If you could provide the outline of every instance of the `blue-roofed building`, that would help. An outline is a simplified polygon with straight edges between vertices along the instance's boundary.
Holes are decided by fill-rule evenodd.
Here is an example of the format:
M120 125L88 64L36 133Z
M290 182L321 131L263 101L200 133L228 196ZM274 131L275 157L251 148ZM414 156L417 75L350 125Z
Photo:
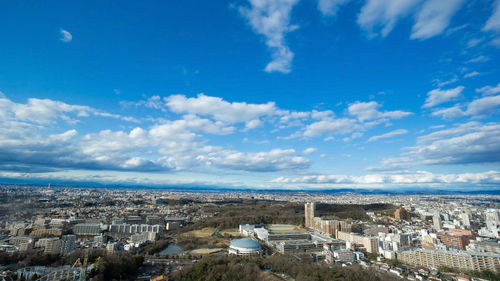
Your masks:
M230 254L246 256L247 255L261 255L263 251L262 248L261 244L257 241L249 238L241 238L243 239L239 239L231 241L230 246L228 250Z

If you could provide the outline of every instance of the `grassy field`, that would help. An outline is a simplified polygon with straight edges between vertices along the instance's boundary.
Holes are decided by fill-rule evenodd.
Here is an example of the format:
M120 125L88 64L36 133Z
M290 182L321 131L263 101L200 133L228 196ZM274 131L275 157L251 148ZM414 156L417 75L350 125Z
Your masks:
M199 238L208 238L212 236L215 233L216 229L212 227L205 227L205 228L194 230L181 234L184 236L193 236Z
M223 250L223 248L211 248L213 249L205 248L199 248L201 249L196 249L189 252L190 254L201 255L206 254L210 254L219 252Z
M242 237L242 236L239 231L239 230L235 228L230 228L232 229L227 229L220 231L220 234L224 236L226 235L230 235L234 237Z

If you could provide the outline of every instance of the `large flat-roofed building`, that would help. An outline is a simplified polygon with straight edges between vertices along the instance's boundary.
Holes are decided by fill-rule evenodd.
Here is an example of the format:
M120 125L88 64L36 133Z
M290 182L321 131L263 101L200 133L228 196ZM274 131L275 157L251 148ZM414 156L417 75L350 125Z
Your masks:
M101 225L99 224L77 224L73 226L73 233L77 235L84 236L95 236L100 235L102 231L101 229Z
M281 254L296 253L302 253L318 251L322 251L323 247L323 243L314 243L313 241L309 240L287 240L283 241L280 241L276 242L276 248Z
M456 248L458 249L465 250L466 246L470 243L470 241L474 239L474 236L470 235L464 235L453 233L440 232L436 234L437 238L445 245L451 248Z
M288 240L293 240L310 239L310 234L301 232L296 232L298 233L269 233L267 236L267 241Z
M337 231L337 239L339 239L343 241L349 241L352 243L356 244L361 245L365 248L368 253L378 253L378 237L368 236L359 235L359 234L345 232L341 231Z
M322 252L326 248L334 250L345 248L345 243L339 240L331 238L322 234L318 233L310 233L307 239L278 240L271 243L277 250L279 252L283 254L288 253L313 253Z
M28 242L33 241L33 238L28 236L14 236L9 239L9 243L16 245L19 245L23 243L27 243Z
M109 226L109 232L112 233L133 234L135 233L150 232L158 233L163 232L164 227L161 225L137 224L113 224Z
M500 254L500 241L488 240L490 241L471 241L471 245L470 243L467 248L478 252L491 252L495 253Z
M342 262L353 262L355 259L355 253L348 250L336 250L332 252L335 259L336 260Z
M254 235L261 240L267 243L275 241L288 240L309 240L312 236L308 233L304 232L274 232L271 230L267 228L263 227L259 228L253 228L252 233L252 235Z
M36 246L44 248L44 253L51 254L59 254L60 252L61 244L61 240L58 238L44 238L37 241Z
M446 267L467 271L476 271L480 272L487 271L500 272L500 254L490 253L484 253L457 251L447 251L433 250L420 249L412 251L397 252L397 259L403 263L415 266L422 266L430 268L435 268L437 269Z
M57 237L62 235L62 231L61 229L53 228L51 229L39 229L35 230L30 233L30 236L34 237L38 237L57 236Z

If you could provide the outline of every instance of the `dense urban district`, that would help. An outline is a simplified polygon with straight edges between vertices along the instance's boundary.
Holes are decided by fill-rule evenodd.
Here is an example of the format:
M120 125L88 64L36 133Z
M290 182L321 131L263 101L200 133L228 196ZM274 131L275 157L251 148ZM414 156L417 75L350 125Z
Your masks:
M500 195L404 195L384 194L226 191L194 191L139 189L126 189L0 185L0 280L279 280L460 280L500 280Z

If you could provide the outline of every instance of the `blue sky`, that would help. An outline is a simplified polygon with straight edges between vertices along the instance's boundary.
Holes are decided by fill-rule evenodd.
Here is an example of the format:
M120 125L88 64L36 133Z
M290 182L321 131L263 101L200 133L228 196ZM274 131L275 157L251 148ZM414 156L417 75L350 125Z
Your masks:
M500 0L399 0L284 0L190 1L22 1L11 1L3 5L0 16L0 179L4 182L61 182L166 186L204 186L297 189L360 187L395 189L429 187L455 189L469 188L498 189L500 182Z

